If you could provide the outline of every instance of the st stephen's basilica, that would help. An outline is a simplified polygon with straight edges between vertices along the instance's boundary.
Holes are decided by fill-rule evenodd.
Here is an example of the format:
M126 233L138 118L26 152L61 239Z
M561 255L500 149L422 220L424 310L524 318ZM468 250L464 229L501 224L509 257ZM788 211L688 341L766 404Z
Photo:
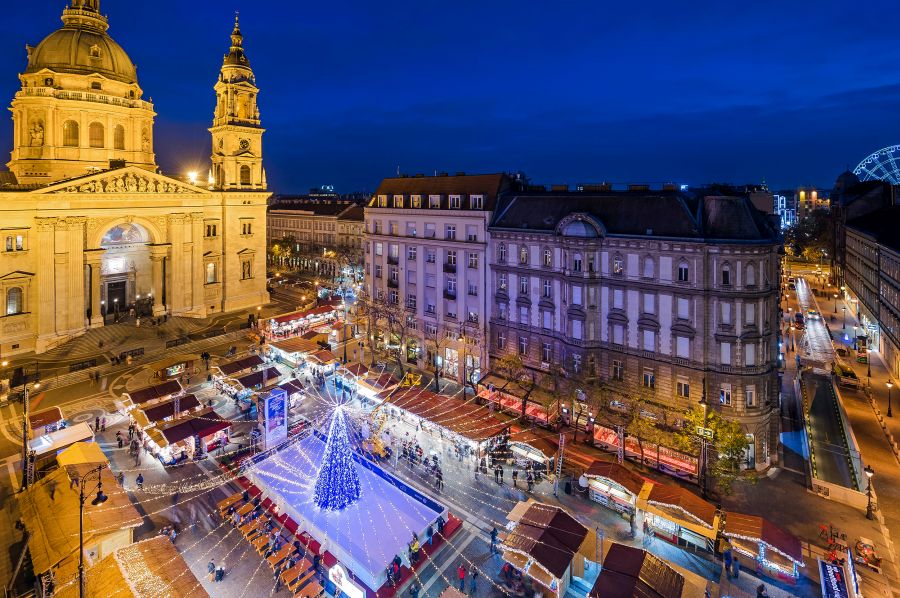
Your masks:
M268 302L265 273L266 177L262 162L262 134L255 78L243 49L243 38L237 22L214 89L217 101L211 129L212 153L208 182L166 177L158 171L154 149L154 106L144 99L132 60L107 33L109 22L100 11L100 0L72 0L62 15L63 26L34 47L27 47L28 63L11 106L14 134L9 171L0 171L0 292L2 299L0 350L3 356L29 351L43 352L104 323L106 314L135 307L144 314L204 317L217 313L249 308Z

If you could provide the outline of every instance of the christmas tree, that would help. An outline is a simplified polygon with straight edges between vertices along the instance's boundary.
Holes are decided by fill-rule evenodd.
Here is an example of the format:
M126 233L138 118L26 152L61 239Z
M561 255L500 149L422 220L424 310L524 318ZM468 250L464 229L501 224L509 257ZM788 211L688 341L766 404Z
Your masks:
M349 441L345 416L342 408L338 407L334 412L330 424L327 440L314 490L313 501L319 508L327 510L341 510L355 503L360 497L361 491L359 478L353 460L352 451Z

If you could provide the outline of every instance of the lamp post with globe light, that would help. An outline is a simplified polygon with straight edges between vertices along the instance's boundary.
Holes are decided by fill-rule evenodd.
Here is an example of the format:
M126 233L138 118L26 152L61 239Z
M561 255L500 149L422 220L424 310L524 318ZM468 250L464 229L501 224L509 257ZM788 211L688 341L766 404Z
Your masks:
M892 416L891 391L893 384L892 382L888 381L886 385L888 389L888 407L887 414L885 414L889 417L893 417Z
M83 520L84 512L84 507L86 500L85 484L91 476L96 475L97 483L96 490L97 494L91 503L94 507L104 503L109 498L103 493L101 476L103 468L107 466L100 464L97 468L93 468L81 477L79 483L79 563L78 567L79 587L79 597L84 598L85 594L84 565L84 524Z
M872 491L871 480L874 474L874 470L869 464L863 469L867 478L867 489L866 493L867 497L866 518L870 520L875 520L874 509L872 501Z

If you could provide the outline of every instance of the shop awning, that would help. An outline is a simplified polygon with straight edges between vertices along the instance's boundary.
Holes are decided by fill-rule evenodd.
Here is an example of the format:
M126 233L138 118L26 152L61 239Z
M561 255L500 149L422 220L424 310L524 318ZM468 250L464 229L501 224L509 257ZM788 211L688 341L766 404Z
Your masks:
M602 563L602 570L589 594L589 598L681 598L685 583L684 577L659 558L643 550L617 543L612 543Z
M251 389L259 385L263 385L265 383L273 382L281 376L281 372L275 367L271 367L237 378L237 381L246 389Z
M396 390L390 394L388 401L395 406L473 441L480 442L498 436L508 425L496 419L486 407L475 405L473 402L437 394L419 387L407 387Z
M231 422L227 420L223 420L216 412L209 409L196 416L174 422L173 425L161 430L162 434L168 443L172 444L193 436L206 437L231 426Z
M173 400L151 407L142 410L149 423L154 423L160 421L167 417L177 417L182 413L194 409L200 405L199 401L196 396L192 394L188 394ZM176 411L176 403L178 406L178 411Z
M653 483L647 497L647 504L658 507L666 510L670 515L713 529L716 521L716 507L688 490L680 487L657 483Z
M224 364L219 365L218 368L224 376L229 376L248 369L262 365L264 361L260 355L251 355L250 356L243 358Z
M541 453L548 460L553 458L558 453L558 443L545 436L536 433L530 430L517 430L510 434L510 442L524 444Z
M526 414L539 419L546 419L551 420L556 418L555 407L558 400L554 393L537 385L528 392L527 388L523 388L520 384L510 381L494 372L487 372L478 382L479 390L487 391L481 396L487 400L499 401L506 409L515 409L514 402L518 404L518 409L521 409L521 400L527 391L528 395L526 407Z
M285 391L289 397L295 394L302 392L304 390L301 384L297 381L291 380L283 382L274 387Z
M647 481L624 466L614 462L598 461L593 461L584 474L587 478L603 478L609 480L622 487L635 496L639 495L644 485Z
M32 429L38 428L57 423L64 419L61 410L58 406L54 406L35 413L29 414L29 421Z
M78 442L73 444L58 454L56 458L58 464L62 467L86 463L100 463L107 464L108 460L99 445L95 442Z
M154 400L164 398L182 391L182 387L178 380L170 380L159 385L142 388L134 391L126 391L125 393L134 404L142 404Z
M797 538L771 522L761 517L729 512L725 512L725 528L722 534L728 537L734 537L764 543L770 548L775 550L796 563L803 565L803 558L801 542Z
M388 394L396 388L399 382L394 376L389 373L384 373L376 375L370 372L368 376L358 381L362 385L372 390L377 393L383 393ZM381 399L387 398L382 396Z

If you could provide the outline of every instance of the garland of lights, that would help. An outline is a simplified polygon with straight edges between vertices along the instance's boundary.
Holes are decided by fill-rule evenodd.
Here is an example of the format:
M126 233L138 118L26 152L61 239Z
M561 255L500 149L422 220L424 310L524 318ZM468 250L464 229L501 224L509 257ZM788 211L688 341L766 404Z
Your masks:
M335 511L342 510L358 501L361 493L359 477L356 469L348 436L343 407L337 407L334 412L329 428L327 440L322 458L322 463L316 480L313 497L314 502L320 509Z

